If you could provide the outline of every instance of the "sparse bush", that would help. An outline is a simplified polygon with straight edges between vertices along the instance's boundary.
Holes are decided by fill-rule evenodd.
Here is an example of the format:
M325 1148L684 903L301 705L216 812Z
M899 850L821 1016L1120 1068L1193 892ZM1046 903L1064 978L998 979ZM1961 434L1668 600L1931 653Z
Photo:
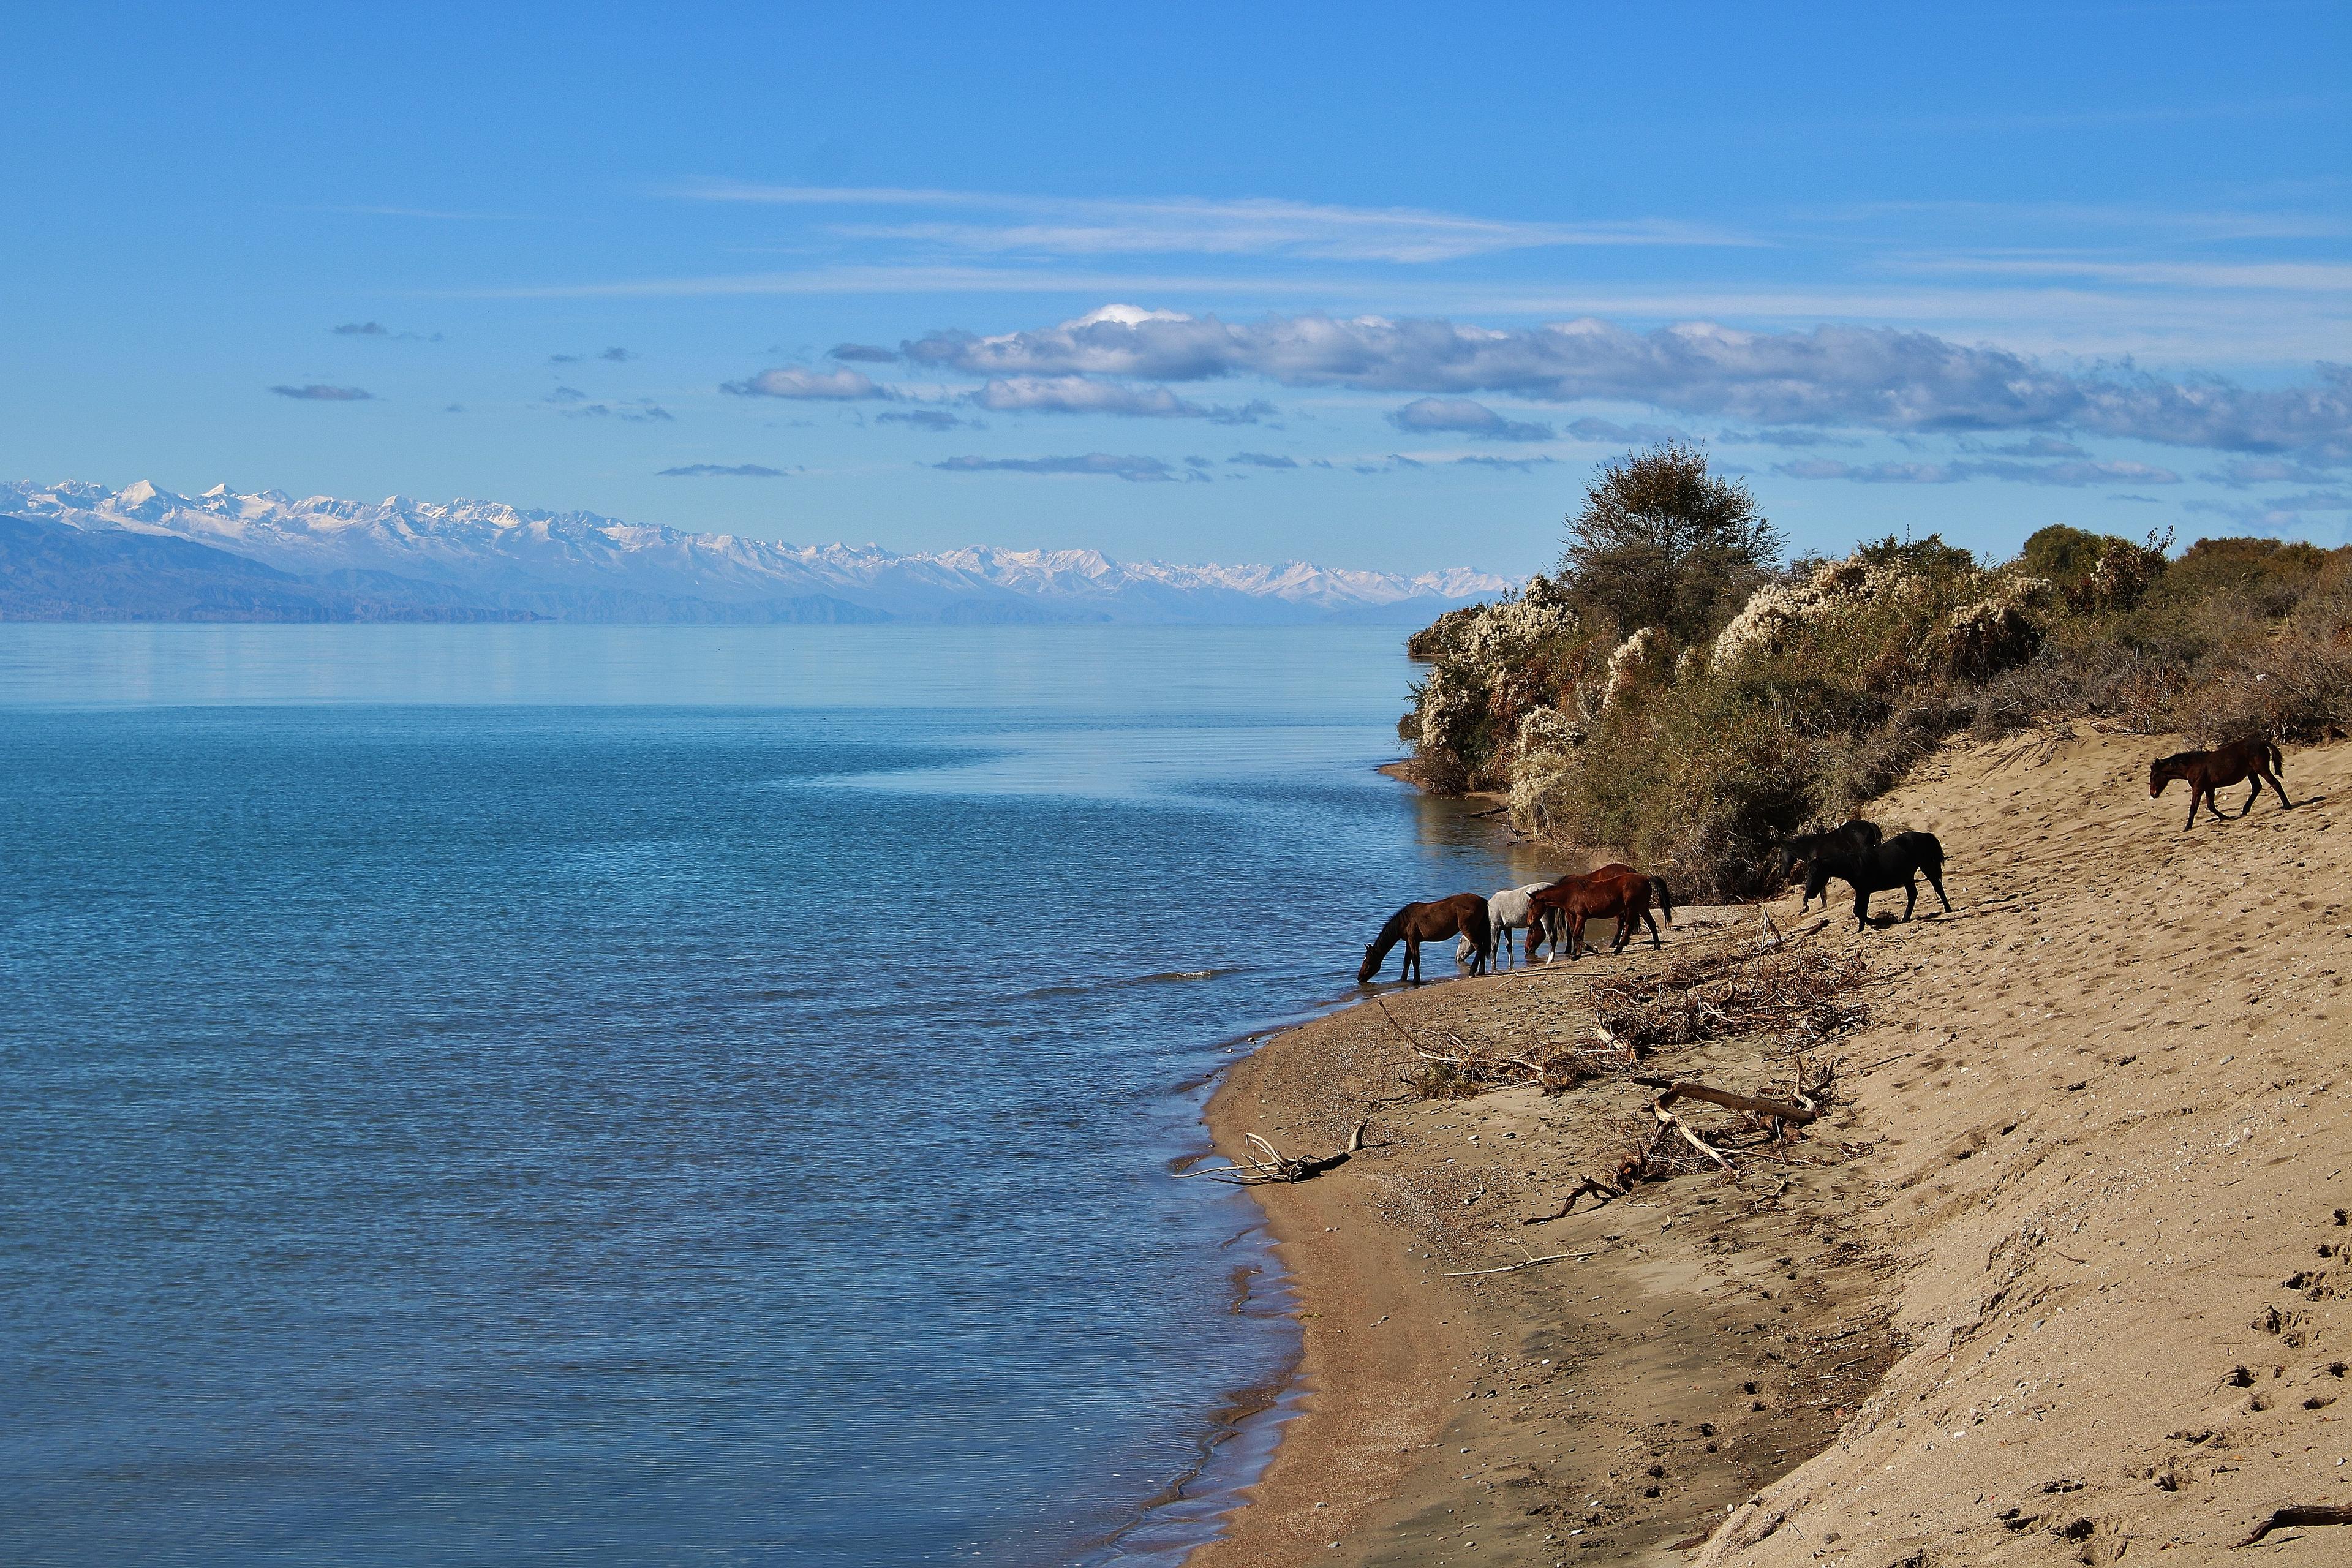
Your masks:
M1686 642L1706 634L1767 574L1781 546L1780 537L1761 515L1746 486L1711 474L1703 448L1673 441L1601 465L1580 511L1568 520L1570 531L1561 573L1582 605L1615 622L1622 636L1656 626Z

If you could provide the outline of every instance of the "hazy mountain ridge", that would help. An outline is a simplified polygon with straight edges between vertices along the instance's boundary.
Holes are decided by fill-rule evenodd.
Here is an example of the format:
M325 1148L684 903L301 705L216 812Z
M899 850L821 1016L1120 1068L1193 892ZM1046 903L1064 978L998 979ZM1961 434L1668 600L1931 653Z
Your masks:
M1091 550L1024 551L985 547L901 555L873 544L807 546L622 521L586 511L552 512L478 500L425 502L396 495L377 502L214 489L197 497L178 496L143 481L116 491L89 483L0 484L0 512L98 534L177 538L252 561L326 588L335 574L378 574L441 591L418 596L453 609L447 590L490 618L725 621L879 619L1243 621L1413 619L1447 605L1505 592L1510 580L1460 568L1411 576L1291 563L1229 565L1115 561Z

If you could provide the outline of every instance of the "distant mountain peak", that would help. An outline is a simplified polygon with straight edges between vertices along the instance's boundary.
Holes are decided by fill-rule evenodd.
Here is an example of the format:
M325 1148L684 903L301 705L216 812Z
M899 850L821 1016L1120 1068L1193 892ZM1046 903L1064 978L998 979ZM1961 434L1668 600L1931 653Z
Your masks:
M397 494L372 503L317 494L297 500L276 489L239 493L222 484L187 499L142 479L117 492L84 483L0 483L0 511L96 532L120 531L175 535L306 578L357 570L510 602L549 605L568 616L604 619L756 618L757 605L821 600L870 618L1106 619L1173 621L1314 620L1334 616L1409 619L1510 589L1512 580L1463 567L1411 575L1327 567L1295 560L1274 565L1119 561L1093 549L1015 549L987 545L903 555L874 543L798 545L732 533L697 533L578 511L556 512L469 499L431 503Z

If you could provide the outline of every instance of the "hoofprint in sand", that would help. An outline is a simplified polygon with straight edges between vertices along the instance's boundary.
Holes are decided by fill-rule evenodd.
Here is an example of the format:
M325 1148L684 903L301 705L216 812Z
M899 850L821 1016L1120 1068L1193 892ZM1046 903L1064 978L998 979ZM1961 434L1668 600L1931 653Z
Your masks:
M1521 1084L1464 1099L1421 1099L1403 1081L1424 1065L1405 1035L1550 1049L1591 1037L1591 978L1652 973L1753 935L1754 911L1692 911L1665 949L1393 993L1277 1038L1231 1073L1210 1107L1220 1150L1255 1131L1292 1152L1323 1152L1370 1114L1369 1147L1314 1181L1256 1188L1302 1294L1307 1398L1260 1486L1195 1568L1413 1563L1937 1565L2223 1560L2283 1505L2352 1505L2352 854L2337 821L2352 799L2352 746L2290 750L2285 773L2298 806L2179 831L2179 803L2147 798L2147 762L2178 742L2080 732L1948 752L1869 814L1942 838L1956 914L1855 934L1843 907L1798 921L1794 894L1769 908L1796 943L1865 959L1870 1020L1831 1043L1841 1068L1829 1112L1785 1149L1736 1160L1741 1181L1689 1173L1538 1224L1645 1118L1652 1093L1620 1074L1555 1095ZM1753 1093L1787 1068L1785 1030L1673 1046L1643 1068ZM2257 1549L2290 1563L2352 1562L2352 1527L2286 1525ZM1450 1276L1562 1253L1561 1260L1503 1275Z

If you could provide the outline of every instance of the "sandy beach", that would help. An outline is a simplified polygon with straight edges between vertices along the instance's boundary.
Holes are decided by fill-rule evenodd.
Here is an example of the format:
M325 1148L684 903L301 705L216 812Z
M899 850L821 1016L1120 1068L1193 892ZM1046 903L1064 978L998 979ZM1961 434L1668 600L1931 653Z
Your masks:
M1255 1131L1290 1153L1328 1153L1368 1118L1368 1148L1316 1181L1256 1188L1302 1301L1304 1407L1225 1537L1193 1554L1194 1568L1440 1562L1936 1564L2221 1561L2281 1506L2352 1503L2340 1258L2352 1189L2352 1110L2339 1086L2352 1045L2342 991L2352 952L2340 802L2352 786L2352 746L2292 750L2284 774L2298 806L2181 831L2185 795L2147 798L2147 761L2174 745L2078 728L1943 752L1868 815L1942 837L1955 912L1858 933L1843 901L1800 918L1794 895L1768 907L1790 947L1862 957L1867 1020L1818 1048L1839 1066L1830 1110L1784 1151L1743 1154L1737 1173L1687 1173L1545 1220L1645 1117L1652 1092L1616 1074L1550 1096L1530 1084L1427 1100L1408 1085L1419 1041L1449 1033L1484 1047L1552 1050L1592 1037L1591 979L1648 973L1758 938L1757 909L1684 910L1664 947L1394 992L1279 1037L1230 1072L1208 1110L1217 1148L1231 1154ZM1640 1068L1752 1093L1789 1069L1788 1038L1767 1029L1661 1049ZM2352 1529L2293 1525L2269 1533L2263 1552L2287 1563L2342 1562ZM1730 1130L1742 1117L1704 1107L1692 1124Z

